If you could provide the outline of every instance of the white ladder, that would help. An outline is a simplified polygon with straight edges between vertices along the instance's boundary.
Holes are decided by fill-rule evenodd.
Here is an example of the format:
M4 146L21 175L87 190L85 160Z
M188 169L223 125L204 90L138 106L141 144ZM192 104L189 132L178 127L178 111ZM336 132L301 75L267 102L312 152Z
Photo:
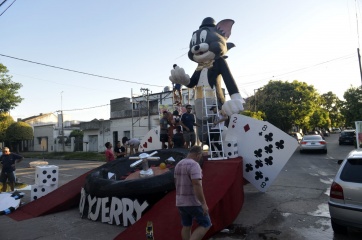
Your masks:
M207 121L207 132L209 147L210 156L209 160L219 160L226 159L224 152L223 143L222 130L219 125L218 130L214 128L214 131L210 132L211 128L214 124L212 120L211 122L208 121L210 117L213 121L215 116L219 116L219 112L218 101L215 88L214 89L208 88L203 87L203 102L205 113L205 114ZM216 135L214 134L219 134L219 139L215 141L216 140L211 139L211 135ZM214 106L215 106L217 110L216 114L212 111L210 114L209 109ZM211 98L211 104L207 100L207 98ZM219 145L219 149L218 150L217 145Z

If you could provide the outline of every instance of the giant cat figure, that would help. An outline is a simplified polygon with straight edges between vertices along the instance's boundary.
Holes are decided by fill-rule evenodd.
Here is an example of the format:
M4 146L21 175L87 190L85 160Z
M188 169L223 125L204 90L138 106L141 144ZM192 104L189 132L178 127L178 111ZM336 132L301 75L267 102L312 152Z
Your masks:
M171 75L169 78L171 82L181 84L191 88L196 87L195 111L199 126L205 114L205 110L202 98L206 97L208 105L215 103L215 99L207 89L216 89L218 101L225 113L230 116L243 110L243 100L239 92L238 88L225 59L227 58L226 54L228 50L235 46L233 43L227 43L227 39L230 37L232 28L234 21L230 19L223 20L216 24L214 18L208 17L203 20L201 25L197 31L193 32L189 47L188 58L199 64L191 78L185 73L184 69L177 66L171 70ZM225 85L230 96L230 100L225 102L224 94L221 89L221 77L223 78ZM203 86L205 89L205 95L202 90Z
M230 19L223 20L216 24L214 18L208 17L203 20L201 25L198 30L193 33L190 43L188 55L189 59L199 64L191 78L185 73L184 69L177 66L171 70L171 74L170 78L171 82L182 84L190 88L196 87L196 99L203 98L201 90L202 86L212 88L216 88L218 98L221 104L224 104L223 109L229 116L234 113L238 113L243 110L243 104L244 102L240 94L237 86L226 61L226 54L228 50L235 46L233 43L226 43L231 34L231 29L234 21ZM231 99L224 103L224 96L221 90L221 75Z

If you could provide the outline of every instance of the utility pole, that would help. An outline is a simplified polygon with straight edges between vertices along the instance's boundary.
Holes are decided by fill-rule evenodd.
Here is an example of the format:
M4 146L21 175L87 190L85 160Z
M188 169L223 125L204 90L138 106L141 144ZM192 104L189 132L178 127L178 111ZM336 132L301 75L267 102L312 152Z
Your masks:
M63 115L62 104L62 97L63 91L61 91L61 133L62 139L61 137L62 141L62 146L63 152L65 152L65 148L64 135L64 126L63 121L64 123L63 119Z
M264 87L260 87L262 88L254 89L254 111L257 112L257 100L256 91L262 90L263 88Z
M359 48L357 48L358 57L359 63L360 72L361 80L361 87L362 85L362 73L361 62L361 58L359 50Z
M258 89L254 89L254 112L256 112L256 90Z
M151 130L150 112L149 101L149 91L151 91L147 88L141 88L140 91L145 92L147 93L145 95L144 93L142 94L146 96L147 106L148 122L148 130Z

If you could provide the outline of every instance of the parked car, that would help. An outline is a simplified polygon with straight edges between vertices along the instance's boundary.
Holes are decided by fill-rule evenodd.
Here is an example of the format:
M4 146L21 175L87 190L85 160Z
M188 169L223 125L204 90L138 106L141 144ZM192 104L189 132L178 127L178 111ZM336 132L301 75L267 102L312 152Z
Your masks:
M318 131L314 130L315 131L310 131L306 134L309 135L320 135L320 133Z
M327 153L327 143L323 137L319 135L305 135L300 142L300 153L302 153L306 151L322 151L323 153Z
M321 131L323 136L329 137L330 136L330 132L327 130L323 130Z
M295 138L298 142L299 143L303 137L301 133L299 132L292 132L290 133L289 134L289 135Z
M339 140L339 145L346 144L350 144L354 145L356 141L356 134L355 130L344 130L340 133Z
M309 135L318 135L322 136L323 140L324 138L324 136L322 132L318 130L313 130L315 131L310 131L306 134Z
M362 149L357 149L350 152L344 160L338 161L341 165L335 177L330 189L330 195L328 204L331 218L331 224L335 233L346 233L349 226L362 229L362 157Z
M340 133L341 131L341 129L339 128L332 128L332 133Z

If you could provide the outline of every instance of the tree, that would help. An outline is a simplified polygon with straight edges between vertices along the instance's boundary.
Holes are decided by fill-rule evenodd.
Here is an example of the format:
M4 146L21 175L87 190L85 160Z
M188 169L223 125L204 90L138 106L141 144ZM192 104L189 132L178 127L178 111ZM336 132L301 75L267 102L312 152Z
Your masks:
M74 151L82 151L83 149L83 136L84 134L82 130L73 130L70 134L68 140L67 138L67 142L69 139L69 143L72 137L76 138L75 139L75 142Z
M19 152L19 147L21 142L25 140L32 140L34 136L32 127L27 123L23 122L15 122L8 127L6 131L6 140L10 142L12 144L13 148L15 147L17 152Z
M6 67L2 64L0 62L0 113L5 112L9 112L10 110L15 108L18 104L22 102L23 99L19 96L16 94L18 94L18 90L22 87L22 84L13 82L11 81L12 77L13 76L7 75L8 71Z
M286 82L280 81L271 81L257 92L255 97L257 99L257 110L265 113L267 121L284 131L287 132L291 129L293 125L297 125L305 130L309 129L310 125L309 122L313 112L320 106L320 96L312 85L307 85L306 83L295 80L292 83L285 81Z
M6 139L6 131L9 126L13 123L15 122L11 116L7 113L0 113L0 142L4 142Z
M265 114L260 111L256 112L248 111L250 110L246 110L240 113L246 116L252 117L252 118L260 120L264 120L265 118Z
M344 118L341 112L342 101L334 94L330 91L326 93L321 95L321 98L322 108L326 110L329 114L329 116L331 123L329 127L338 127L344 125Z
M329 114L327 111L328 110L323 109L319 108L321 109L316 109L313 113L310 118L310 127L313 129L319 128L328 129L330 125L330 121Z
M345 100L343 103L343 108L342 106L341 112L344 116L346 120L345 121L345 125L346 127L351 126L355 126L355 121L361 121L362 119L362 89L361 87L355 88L357 87L350 87L344 94L343 96Z

